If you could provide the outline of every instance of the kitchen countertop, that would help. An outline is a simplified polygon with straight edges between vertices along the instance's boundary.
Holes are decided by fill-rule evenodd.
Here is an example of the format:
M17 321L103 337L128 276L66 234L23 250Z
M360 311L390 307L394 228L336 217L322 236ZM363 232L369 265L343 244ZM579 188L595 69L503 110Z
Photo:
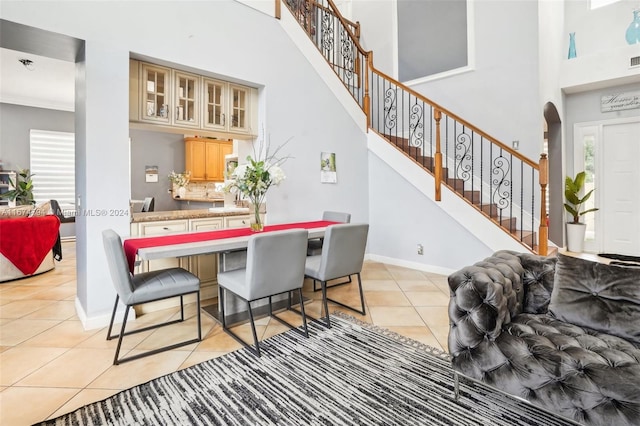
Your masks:
M185 198L178 197L174 197L172 198L176 201L185 201L204 202L208 202L225 201L224 197L210 197L206 198L190 197L183 197Z
M249 214L249 208L236 208L238 207L228 208L221 207L219 208L186 210L160 211L138 213L132 213L131 218L132 223L146 222L168 220L193 219L200 218L221 217L245 215Z

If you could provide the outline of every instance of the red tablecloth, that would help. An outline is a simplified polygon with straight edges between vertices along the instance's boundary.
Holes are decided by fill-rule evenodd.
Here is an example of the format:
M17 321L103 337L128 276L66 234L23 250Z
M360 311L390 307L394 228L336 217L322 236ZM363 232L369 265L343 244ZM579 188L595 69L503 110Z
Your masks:
M248 236L255 233L249 228L234 228L211 231L179 234L141 238L128 239L124 243L124 248L130 270L133 274L135 259L136 255L139 249L152 247L205 241L212 240ZM266 232L290 229L310 229L324 227L338 223L330 221L314 221L312 222L304 222L273 225L265 226L262 232Z
M47 254L53 247L57 240L60 224L59 218L52 215L27 218L13 218L0 220L0 253L18 268L25 275L32 275L41 264Z

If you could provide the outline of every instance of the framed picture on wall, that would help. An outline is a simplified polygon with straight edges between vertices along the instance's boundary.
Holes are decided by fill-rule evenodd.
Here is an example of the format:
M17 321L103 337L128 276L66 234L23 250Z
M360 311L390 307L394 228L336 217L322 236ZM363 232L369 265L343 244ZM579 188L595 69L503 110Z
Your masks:
M321 183L337 183L336 157L335 153L323 152L321 154Z

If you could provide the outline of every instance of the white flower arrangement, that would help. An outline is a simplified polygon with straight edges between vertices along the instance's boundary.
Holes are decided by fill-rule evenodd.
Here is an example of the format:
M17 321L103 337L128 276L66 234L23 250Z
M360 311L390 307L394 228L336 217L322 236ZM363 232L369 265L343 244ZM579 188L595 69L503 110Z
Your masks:
M186 187L190 180L190 172L176 173L175 171L171 171L171 172L168 176L168 177L171 182L179 187Z
M238 193L249 199L254 206L255 222L260 224L259 207L264 201L268 189L272 186L276 186L286 179L286 176L280 165L290 157L277 158L277 154L284 145L279 146L273 153L269 152L269 144L265 148L261 142L257 154L254 146L254 157L250 155L246 157L247 163L241 164L237 166L231 175L231 182L226 185L225 191L234 193Z

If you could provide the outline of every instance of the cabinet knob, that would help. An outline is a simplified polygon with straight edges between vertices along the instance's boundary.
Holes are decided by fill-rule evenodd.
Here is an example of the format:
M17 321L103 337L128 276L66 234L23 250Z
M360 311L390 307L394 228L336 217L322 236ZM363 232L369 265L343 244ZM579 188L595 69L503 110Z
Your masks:
M223 113L221 114L222 120L222 121L221 125L224 126L226 121L226 117L225 113Z
M169 230L169 228L167 227L163 227L164 230Z

